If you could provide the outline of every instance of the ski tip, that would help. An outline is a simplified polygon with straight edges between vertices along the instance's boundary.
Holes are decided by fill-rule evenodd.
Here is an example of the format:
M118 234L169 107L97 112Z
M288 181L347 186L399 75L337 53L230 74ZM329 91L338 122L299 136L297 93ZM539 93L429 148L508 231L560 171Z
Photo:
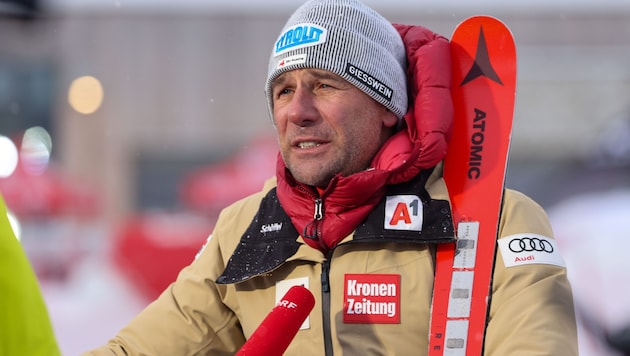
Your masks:
M488 15L475 15L465 19L458 24L454 30L453 35L454 35L458 32L466 32L467 29L471 30L473 29L477 29L481 27L492 29L492 31L496 31L501 32L506 34L513 39L513 35L510 29L507 24L497 17L492 16Z
M510 44L511 48L515 46L514 37L509 27L500 19L496 17L488 15L476 15L467 18L459 23L455 28L451 37L451 42L476 46L478 39L484 37L489 40L496 40L504 46ZM516 52L515 48L509 52ZM485 36L481 36L482 32Z
M508 26L502 20L497 17L489 15L473 15L461 21L457 27L461 26L462 24L471 23L495 23L500 24L506 27Z

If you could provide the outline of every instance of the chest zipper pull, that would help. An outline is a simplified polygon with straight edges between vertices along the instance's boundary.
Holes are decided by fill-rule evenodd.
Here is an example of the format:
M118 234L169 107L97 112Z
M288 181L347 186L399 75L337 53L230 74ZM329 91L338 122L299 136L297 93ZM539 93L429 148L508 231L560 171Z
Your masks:
M315 205L313 221L307 224L304 229L302 236L314 240L318 240L319 236L319 231L318 226L320 221L323 220L323 202L321 198L314 199Z
M323 219L323 202L321 198L316 198L314 202L315 202L314 219L315 221L319 221Z

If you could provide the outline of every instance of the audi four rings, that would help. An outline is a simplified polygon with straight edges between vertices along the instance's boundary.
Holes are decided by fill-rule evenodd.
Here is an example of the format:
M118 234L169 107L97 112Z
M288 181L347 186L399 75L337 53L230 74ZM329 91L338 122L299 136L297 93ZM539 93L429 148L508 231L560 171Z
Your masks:
M533 251L551 253L555 250L554 249L551 243L547 240L533 237L524 237L522 238L515 238L511 240L508 246L511 251L515 253L526 252L535 252Z

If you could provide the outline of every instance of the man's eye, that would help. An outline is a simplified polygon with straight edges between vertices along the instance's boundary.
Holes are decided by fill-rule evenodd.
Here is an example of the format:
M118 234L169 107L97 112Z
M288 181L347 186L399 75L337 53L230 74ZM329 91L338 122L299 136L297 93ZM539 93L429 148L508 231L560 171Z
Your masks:
M292 91L288 88L284 88L279 90L278 90L276 94L276 97L280 97L284 95L288 94Z
M335 90L339 87L332 83L320 83L319 85L318 83L317 89L324 91L330 91Z

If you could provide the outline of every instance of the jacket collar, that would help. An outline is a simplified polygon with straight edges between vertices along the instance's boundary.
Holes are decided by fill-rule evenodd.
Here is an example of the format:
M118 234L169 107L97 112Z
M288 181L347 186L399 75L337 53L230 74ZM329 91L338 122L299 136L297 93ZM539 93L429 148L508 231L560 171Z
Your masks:
M435 199L428 194L431 190L438 198L447 196L442 180L427 171L414 179L411 182L388 186L386 196L371 211L364 220L357 224L355 231L343 236L343 243L379 242L420 244L454 242L454 235L450 206L447 199ZM271 271L287 261L302 260L317 262L323 261L326 257L322 251L308 247L303 243L311 240L301 237L284 208L279 201L276 189L271 189L261 201L258 212L247 229L229 260L223 273L216 281L220 284L237 283ZM411 196L418 197L417 207L420 213L421 229L388 229L385 224L391 217L386 212L389 200L398 198Z
M389 172L385 170L370 169L344 177L339 175L334 177L327 188L320 194L313 188L296 181L286 167L281 157L279 155L277 167L277 191L278 199L299 233L304 237L307 244L324 252L328 251L346 236L352 232L360 222L364 220L385 194ZM315 217L317 211L322 213L320 217Z

